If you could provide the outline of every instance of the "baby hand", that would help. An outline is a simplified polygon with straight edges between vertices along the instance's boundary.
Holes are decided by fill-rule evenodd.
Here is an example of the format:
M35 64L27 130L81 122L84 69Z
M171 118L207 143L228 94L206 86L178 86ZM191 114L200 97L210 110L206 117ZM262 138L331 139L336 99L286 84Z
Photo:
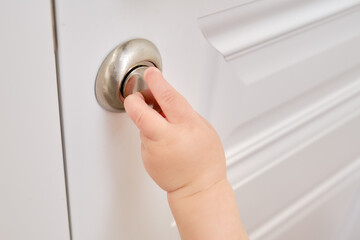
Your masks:
M136 93L129 96L125 99L125 109L129 116L139 129L142 143L141 147L143 163L148 173L160 187L169 193L175 194L181 197L189 196L206 189L221 181L226 180L226 171L224 151L220 140L216 132L208 122L192 109L188 102L165 80L160 72L157 68L148 68L145 73L145 81L150 89L140 93ZM154 107L157 111L150 107L147 103L153 103ZM156 101L152 100L152 94Z

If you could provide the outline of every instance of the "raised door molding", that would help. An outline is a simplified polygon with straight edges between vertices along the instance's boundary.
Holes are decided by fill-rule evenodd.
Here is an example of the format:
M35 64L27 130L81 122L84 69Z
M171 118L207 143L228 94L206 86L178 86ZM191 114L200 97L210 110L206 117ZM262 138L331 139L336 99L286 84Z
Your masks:
M247 159L246 163L236 168L229 168L228 175L237 196L240 210L248 231L252 233L260 231L267 226L272 225L274 230L278 225L274 227L274 218L278 215L288 215L283 209L292 208L294 203L305 196L314 189L321 184L330 181L331 177L336 175L340 170L358 162L360 152L357 144L360 140L360 134L359 127L360 115L358 110L357 113L349 115L329 128L319 132L311 131L313 135L296 146L288 147L288 151L277 154L279 150L279 145L286 145L286 140L273 147L257 154ZM264 164L263 168L257 170L245 178L241 178L242 173L249 169L252 163L257 163L259 159L268 159L270 164ZM306 200L306 204L309 204L321 195L326 193L324 189L318 194L314 195ZM304 203L297 207L295 212L299 213ZM345 171L347 175L351 175L353 171ZM257 210L260 214L254 214ZM306 136L309 132L304 133Z
M306 239L358 239L359 233L358 223L360 219L360 190L359 186L360 174L360 159L356 159L351 163L332 176L323 183L316 187L274 216L255 231L250 234L250 239L255 240L280 240L291 239L295 240Z
M216 49L228 60L232 59L247 52L255 50L264 46L301 32L358 9L356 9L360 2L359 0L327 1L320 0L274 1L268 1L252 1L233 8L215 13L199 18L200 26L205 36Z
M227 164L229 169L236 168L236 164L241 164L250 157L255 155L260 152L272 147L285 139L287 145L283 147L283 150L278 149L277 154L287 151L289 147L292 147L308 141L313 132L318 132L326 129L330 129L333 124L344 121L345 116L350 116L357 112L360 107L360 71L355 71L347 76L342 75L340 80L347 78L352 80L350 83L326 96L298 112L287 117L261 132L237 144L233 144L233 147L229 147L226 152L227 158ZM274 161L269 158L264 158L260 161L252 161L251 168L247 168L244 173L248 174L263 168ZM240 177L242 171L238 169L235 176ZM309 135L304 134L309 131L305 130L310 128ZM293 142L293 146L288 145Z
M351 185L353 190L359 186L353 176L359 177L359 152L360 92L360 28L355 23L360 22L360 1L351 0L341 1L267 1L262 1L250 1L234 8L205 16L198 19L201 31L212 46L220 53L224 60L219 69L216 95L213 102L213 122L221 129L227 156L228 176L237 196L241 214L252 239L278 239L295 225L304 226L312 221L304 220L322 209L329 209L326 201L332 202L332 207L342 203L333 193L341 191ZM232 116L224 120L221 116ZM347 196L351 197L352 189ZM329 216L335 212L329 211Z
M269 132L275 133L273 125L283 123L281 132L287 121L302 123L300 114L306 114L307 108L312 108L312 103L328 96L333 92L347 87L352 81L356 81L357 75L351 81L341 81L360 65L360 29L354 22L360 22L360 1L319 1L269 1L252 1L229 10L222 11L199 18L198 21L206 39L220 52L224 59L217 73L220 77L216 83L216 91L213 96L212 109L212 120L215 126L219 126L221 136L225 141L228 152L233 152L234 147L238 149L239 143L245 145L252 139L257 138L256 142L265 135L269 136ZM339 82L335 90L322 91L335 81ZM266 122L264 115L277 116L277 120L272 120L271 124ZM258 123L253 132L249 130L243 131L245 127L249 127L253 121ZM309 98L309 94L313 96L310 102L302 104L297 104ZM233 116L224 122L221 116ZM267 139L275 139L276 134Z
M198 21L203 34L210 43L235 69L242 81L248 84L275 73L347 41L359 35L360 30L355 23L360 21L359 0L329 1L320 0L272 1L262 1L251 1L245 4L226 10L218 12L199 18Z

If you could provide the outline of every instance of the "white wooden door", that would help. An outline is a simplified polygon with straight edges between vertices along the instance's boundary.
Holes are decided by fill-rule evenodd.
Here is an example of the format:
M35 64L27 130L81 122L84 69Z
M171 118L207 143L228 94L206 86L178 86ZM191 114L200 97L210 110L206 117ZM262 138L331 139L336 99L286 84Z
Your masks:
M13 1L9 0L0 2L0 166L0 240L21 240L25 239L38 240L70 240L62 149L57 89L55 58L53 40L52 22L50 1Z
M229 178L234 188L245 226L252 240L277 239L359 239L360 233L356 223L360 221L360 58L360 0L328 1L316 0L200 1L142 1L134 0L77 1L57 0L56 5L59 73L61 86L62 109L73 239L179 239L164 192L155 185L142 167L138 132L126 115L106 112L97 104L94 94L94 81L100 64L109 51L120 43L133 38L146 38L155 43L159 49L163 59L164 74L168 81L186 97L198 112L205 116L218 130L226 149Z

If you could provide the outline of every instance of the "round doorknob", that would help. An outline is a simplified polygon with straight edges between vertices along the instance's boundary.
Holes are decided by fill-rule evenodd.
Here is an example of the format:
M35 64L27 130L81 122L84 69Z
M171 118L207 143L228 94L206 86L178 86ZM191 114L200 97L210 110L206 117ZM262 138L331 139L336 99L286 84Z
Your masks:
M162 68L162 65L160 53L154 44L148 40L144 39L133 39L119 45L109 53L101 65L97 74L95 84L95 92L96 98L101 107L109 111L116 112L124 112L124 99L130 94L147 89L147 86L144 80L144 72L149 67L157 67L161 72Z

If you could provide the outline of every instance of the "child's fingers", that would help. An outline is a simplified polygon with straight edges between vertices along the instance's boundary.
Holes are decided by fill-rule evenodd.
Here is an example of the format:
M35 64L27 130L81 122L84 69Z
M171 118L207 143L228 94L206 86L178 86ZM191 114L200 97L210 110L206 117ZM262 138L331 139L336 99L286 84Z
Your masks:
M182 95L179 94L163 77L161 73L157 68L152 67L145 70L145 80L148 86L152 93L162 110L168 121L174 123L180 122L186 119L190 116L193 116L194 112L189 104Z
M126 97L124 104L127 113L131 119L136 125L143 134L147 137L154 140L159 140L161 135L165 129L168 125L167 121L157 112L146 104L144 98L141 93L138 92L133 94Z

